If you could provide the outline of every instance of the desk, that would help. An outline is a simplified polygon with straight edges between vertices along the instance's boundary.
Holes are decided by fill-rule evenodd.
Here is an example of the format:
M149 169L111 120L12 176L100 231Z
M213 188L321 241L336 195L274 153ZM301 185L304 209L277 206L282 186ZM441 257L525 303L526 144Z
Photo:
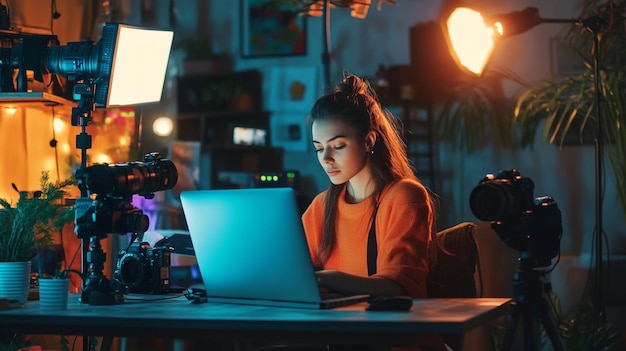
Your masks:
M416 334L426 333L447 334L462 334L508 312L509 298L483 298L415 299L411 312L368 312L364 310L367 304L363 303L331 310L312 310L214 303L192 304L183 297L166 300L143 302L127 301L118 305L95 306L79 303L76 295L71 295L68 310L55 312L41 312L37 301L27 302L26 307L0 311L0 329L4 332L18 332L30 334L46 334L175 338L185 339L190 338L250 341L294 341L336 344L340 343L388 345L402 345L411 344Z

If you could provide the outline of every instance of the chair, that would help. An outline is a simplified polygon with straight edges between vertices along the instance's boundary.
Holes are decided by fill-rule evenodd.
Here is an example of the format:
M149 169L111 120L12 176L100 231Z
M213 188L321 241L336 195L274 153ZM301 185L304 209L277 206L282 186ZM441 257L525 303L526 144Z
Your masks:
M430 272L427 280L429 297L436 298L462 298L483 297L482 274L480 266L478 247L475 237L476 225L470 222L464 222L436 233L438 243L437 262L431 262ZM454 350L461 350L463 343L463 335L442 335L444 342ZM478 277L475 277L476 272Z

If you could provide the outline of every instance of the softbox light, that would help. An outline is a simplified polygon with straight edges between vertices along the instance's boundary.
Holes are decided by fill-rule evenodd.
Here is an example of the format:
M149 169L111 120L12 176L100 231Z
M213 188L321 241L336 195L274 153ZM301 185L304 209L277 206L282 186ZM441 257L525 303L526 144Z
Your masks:
M155 102L160 100L173 38L173 32L169 30L149 29L122 24L112 23L107 23L102 30L102 36L96 45L89 41L73 42L65 46L48 47L42 61L44 71L55 74L65 76L71 81L92 81L95 87L94 98L95 107L111 107Z

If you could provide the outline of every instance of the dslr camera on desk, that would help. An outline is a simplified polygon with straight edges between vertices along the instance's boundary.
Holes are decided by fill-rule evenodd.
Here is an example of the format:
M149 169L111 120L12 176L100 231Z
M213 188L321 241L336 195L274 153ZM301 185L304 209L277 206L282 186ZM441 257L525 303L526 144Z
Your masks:
M164 294L169 292L170 286L171 246L165 245L158 245L152 248L148 242L134 242L125 250L121 250L118 254L118 259L114 276L117 281L122 284L125 293L146 294Z

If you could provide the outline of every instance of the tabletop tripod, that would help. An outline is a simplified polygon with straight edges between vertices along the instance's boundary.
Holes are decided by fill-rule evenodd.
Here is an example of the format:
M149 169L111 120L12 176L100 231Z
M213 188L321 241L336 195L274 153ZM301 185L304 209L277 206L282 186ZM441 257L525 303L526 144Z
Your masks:
M564 351L564 347L559 336L558 329L553 317L550 313L550 306L545 297L545 293L549 291L550 284L541 280L546 271L536 270L529 260L520 258L519 271L515 273L513 281L514 295L507 324L505 331L502 350L505 351L510 351L516 329L521 318L522 319L524 351L529 351L540 350L540 322L546 332L555 351Z

